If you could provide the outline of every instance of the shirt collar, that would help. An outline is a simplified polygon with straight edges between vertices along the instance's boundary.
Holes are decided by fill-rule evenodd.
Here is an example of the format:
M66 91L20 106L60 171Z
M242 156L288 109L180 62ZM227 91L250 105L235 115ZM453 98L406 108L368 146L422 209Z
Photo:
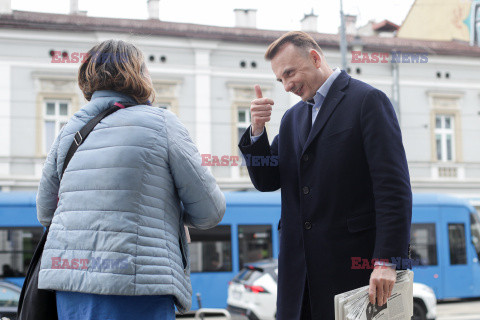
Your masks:
M332 73L317 91L312 102L312 99L308 100L307 103L313 106L319 104L319 101L323 101L327 94L330 89L331 86L341 72L340 68L335 68Z

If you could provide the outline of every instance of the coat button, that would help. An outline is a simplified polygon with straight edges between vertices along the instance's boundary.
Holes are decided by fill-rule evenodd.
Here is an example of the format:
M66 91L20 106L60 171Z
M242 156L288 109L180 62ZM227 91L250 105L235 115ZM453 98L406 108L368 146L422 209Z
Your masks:
M306 187L302 187L304 188L302 189L304 194L307 195L309 192L310 191L308 187L304 186Z
M304 154L303 157L303 161L306 162L310 159L309 158L308 154Z
M312 224L311 223L307 221L308 222L305 222L304 226L306 230L310 230L312 228Z

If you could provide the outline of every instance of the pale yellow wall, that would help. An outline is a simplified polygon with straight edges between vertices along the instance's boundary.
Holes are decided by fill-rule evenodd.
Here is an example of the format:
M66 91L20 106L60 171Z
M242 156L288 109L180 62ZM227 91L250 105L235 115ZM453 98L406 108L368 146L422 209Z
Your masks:
M449 41L454 39L466 41L470 41L469 27L463 21L468 18L471 8L472 0L416 0L401 27L398 33L398 38L423 39L432 40Z

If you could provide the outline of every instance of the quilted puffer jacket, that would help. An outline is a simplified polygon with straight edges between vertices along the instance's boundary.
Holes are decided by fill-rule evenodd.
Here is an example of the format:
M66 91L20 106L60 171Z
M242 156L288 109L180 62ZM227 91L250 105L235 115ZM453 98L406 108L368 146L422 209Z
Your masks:
M225 212L225 199L210 171L201 165L201 158L186 129L174 114L166 110L145 105L139 105L120 110L103 119L89 135L75 153L62 178L61 173L66 155L76 132L95 116L115 103L136 103L129 95L113 91L95 91L91 100L68 121L53 144L46 160L37 195L37 209L38 221L50 229L42 258L38 288L110 295L173 295L178 311L185 312L191 308L191 292L189 255L184 225L202 229L212 228L220 222Z

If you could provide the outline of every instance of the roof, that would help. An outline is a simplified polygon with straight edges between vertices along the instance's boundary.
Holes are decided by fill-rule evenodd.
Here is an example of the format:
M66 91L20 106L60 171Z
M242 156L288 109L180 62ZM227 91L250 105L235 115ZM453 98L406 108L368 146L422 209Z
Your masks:
M384 20L378 23L374 23L372 26L373 30L380 32L381 31L395 31L399 29L401 27L396 24L388 20Z
M43 30L58 32L96 32L96 31L125 33L143 35L177 37L183 37L199 39L229 41L239 43L246 43L267 45L286 32L249 28L223 27L184 23L169 22L152 19L145 20L139 19L125 19L94 17L79 15L45 13L13 10L11 14L0 15L0 28ZM446 55L480 57L480 47L472 47L467 42L459 41L432 41L371 36L359 37L365 51L382 52L400 51L422 53L426 52L430 55ZM322 48L339 49L339 34L310 33ZM355 37L348 35L346 40L352 42Z

